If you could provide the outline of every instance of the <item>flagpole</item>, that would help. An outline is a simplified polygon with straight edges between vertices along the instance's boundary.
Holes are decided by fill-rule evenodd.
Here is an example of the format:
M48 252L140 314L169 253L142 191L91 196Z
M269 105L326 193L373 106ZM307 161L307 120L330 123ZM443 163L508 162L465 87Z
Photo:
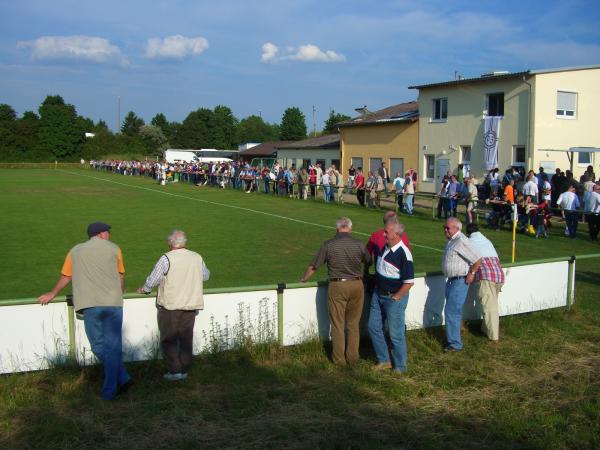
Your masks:
M512 258L511 262L513 263L515 262L516 250L516 240L517 216L517 206L514 202L512 206L513 210L513 217L512 238Z

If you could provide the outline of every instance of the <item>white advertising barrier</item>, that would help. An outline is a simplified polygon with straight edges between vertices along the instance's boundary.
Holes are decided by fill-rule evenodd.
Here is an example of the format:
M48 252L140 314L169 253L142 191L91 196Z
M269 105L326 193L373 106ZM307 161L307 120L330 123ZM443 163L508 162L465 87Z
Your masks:
M505 269L506 281L499 298L499 312L501 316L518 314L559 307L567 306L569 261L562 261L509 268ZM330 339L330 325L327 310L327 291L325 287L313 288L289 289L284 291L284 309L283 313L284 331L284 345L292 345L317 335L325 339ZM440 275L415 279L415 286L411 289L405 317L407 329L415 329L444 325L445 278ZM463 317L467 320L481 319L481 314L477 304L465 304ZM369 313L365 313L361 322L363 331ZM365 310L368 310L369 300L365 299Z
M69 352L68 309L66 303L59 303L43 306L37 304L14 306L0 306L0 374L45 369L64 361Z
M256 342L277 339L277 292L274 290L217 294L208 294L204 296L205 309L198 312L194 328L194 355L204 350L225 350L232 347L240 340L250 336ZM129 361L138 361L154 359L159 355L159 335L157 323L157 310L154 297L144 297L124 300L123 343L124 360ZM77 320L75 326L76 348L75 353L79 363L89 364L95 361L85 330L83 320Z
M44 369L65 361L69 353L68 309L66 303L56 303L43 307L33 304L0 307L0 374ZM278 307L276 290L256 291L205 295L205 310L198 312L194 332L194 350L196 354L204 350L216 351L228 349L249 338L254 342L273 340L278 336ZM506 283L499 298L500 316L511 315L564 306L568 304L569 293L574 291L574 284L569 286L569 261L561 261L506 268ZM329 339L329 322L327 310L327 287L311 287L283 290L282 339L284 345L292 345L319 335L322 339ZM155 298L125 299L123 333L124 354L127 361L137 361L155 358L159 353ZM415 279L406 312L406 325L410 329L442 325L443 317L445 280L441 275ZM94 361L82 320L75 320L75 354L79 362L86 364ZM464 311L466 320L479 318L480 314L476 306L467 304ZM362 320L363 328L367 319L369 303L367 298Z

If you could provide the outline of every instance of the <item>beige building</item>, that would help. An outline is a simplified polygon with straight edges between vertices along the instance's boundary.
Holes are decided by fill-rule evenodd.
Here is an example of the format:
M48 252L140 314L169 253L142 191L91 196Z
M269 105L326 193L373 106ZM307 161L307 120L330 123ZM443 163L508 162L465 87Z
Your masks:
M372 171L376 172L385 161L391 181L395 178L396 173L400 172L403 176L407 170L411 168L417 169L418 161L418 151L419 125L418 121L419 113L416 101L400 104L372 112L362 109L361 116L338 124L341 137L342 169L345 179L352 164L356 168L362 167L364 172Z
M526 170L544 167L546 172L554 172L555 168L566 170L570 165L566 153L547 151L551 149L567 150L571 147L600 147L600 122L593 108L600 103L600 66L528 71L515 73L497 72L485 74L478 78L462 79L409 87L419 89L419 191L436 192L442 177L448 170L456 174L459 163L464 166L463 172L469 172L480 179L488 172L485 165L486 143L484 136L486 118L497 117L499 124L497 139L497 165L502 173L511 166L521 166ZM575 154L573 169L576 179L590 163L598 171L598 164L593 153ZM494 134L487 133L488 139Z

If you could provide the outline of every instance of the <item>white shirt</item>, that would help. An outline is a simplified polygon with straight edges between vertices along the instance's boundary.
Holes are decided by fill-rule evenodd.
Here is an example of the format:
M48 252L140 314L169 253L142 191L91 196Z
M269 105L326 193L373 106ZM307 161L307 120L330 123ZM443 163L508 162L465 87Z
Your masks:
M328 173L324 173L322 176L322 183L324 186L328 186L330 183L330 177Z
M544 181L544 189L547 193L542 196L544 200L551 201L551 185L548 181Z
M576 210L579 205L579 201L577 196L574 192L566 191L560 195L557 201L557 205L562 207L565 210Z
M537 183L532 180L530 180L524 185L523 190L523 194L526 196L538 196L539 191Z
M591 213L600 214L600 192L587 192L585 195L586 198L585 203L585 211Z

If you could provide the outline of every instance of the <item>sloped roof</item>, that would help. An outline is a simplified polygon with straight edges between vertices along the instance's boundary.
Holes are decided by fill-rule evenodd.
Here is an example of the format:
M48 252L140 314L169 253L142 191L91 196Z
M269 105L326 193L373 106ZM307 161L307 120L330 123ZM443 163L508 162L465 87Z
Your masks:
M277 148L284 149L315 149L340 148L340 137L339 133L333 133L335 134L330 134L288 143L284 145L277 146Z
M441 82L432 83L420 85L409 86L409 89L423 89L427 88L447 86L468 84L486 82L501 80L522 78L522 77L530 74L530 71L522 71L524 72L502 73L494 75L487 75L471 78L464 78Z
M532 76L550 73L579 71L582 70L599 69L600 65L587 65L583 66L577 66L557 68L530 70L510 73L508 72L502 72L485 74L478 77L469 78L465 78L441 82L410 86L409 89L420 89L456 85L493 81L507 79L523 78L523 76Z
M368 113L346 121L335 124L339 127L347 127L365 125L402 122L410 122L418 120L419 114L418 109L418 105L416 101L410 101L412 102L403 103L387 107L377 111Z
M239 155L243 157L246 156L269 156L276 153L277 148L284 145L289 143L293 141L268 141L241 151L240 150Z

